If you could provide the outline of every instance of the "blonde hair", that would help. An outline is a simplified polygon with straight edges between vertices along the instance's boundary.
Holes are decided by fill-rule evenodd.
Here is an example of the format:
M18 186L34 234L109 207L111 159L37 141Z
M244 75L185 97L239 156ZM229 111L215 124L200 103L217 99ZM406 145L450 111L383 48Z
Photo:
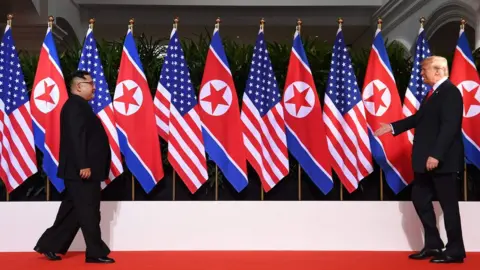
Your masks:
M422 66L425 65L433 67L434 69L443 71L443 75L445 76L449 76L448 66L448 62L446 58L439 56L437 56L433 55L426 58L422 61Z

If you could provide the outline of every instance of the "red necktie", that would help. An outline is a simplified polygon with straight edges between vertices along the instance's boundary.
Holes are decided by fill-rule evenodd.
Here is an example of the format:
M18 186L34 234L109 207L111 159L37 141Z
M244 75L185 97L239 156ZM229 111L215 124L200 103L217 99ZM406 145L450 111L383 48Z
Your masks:
M430 90L427 94L425 98L425 100L428 100L429 97L430 99L430 95L431 96L433 92L433 88L431 89Z

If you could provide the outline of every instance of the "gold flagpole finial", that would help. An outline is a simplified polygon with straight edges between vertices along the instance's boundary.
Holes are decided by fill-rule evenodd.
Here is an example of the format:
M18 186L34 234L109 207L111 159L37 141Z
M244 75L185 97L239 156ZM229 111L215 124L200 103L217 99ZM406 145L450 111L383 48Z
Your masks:
M421 27L424 27L424 25L426 21L425 17L421 17L419 21L421 25Z
M48 20L49 22L48 23L48 27L52 28L53 26L54 21L54 17L50 15Z
M95 24L95 20L96 19L93 18L89 19L89 28L93 30L94 24Z
M297 24L296 29L299 33L301 31L302 21L299 17L297 20Z
M219 28L221 21L220 17L217 17L215 27L216 29L220 29Z
M260 21L260 29L263 30L264 30L265 22L264 18L263 17Z
M381 18L378 18L377 21L377 28L380 29L381 29L381 28L383 21Z
M461 23L460 27L463 31L465 28L466 23L467 23L465 19L464 20L462 17L461 22Z
M177 29L178 28L179 18L178 16L174 18L174 21L173 28Z
M135 20L134 22L134 18L131 18L129 21L129 27L128 25L129 31L130 29L133 33L133 27Z
M12 14L8 14L7 17L7 25L11 26L13 18L13 15Z

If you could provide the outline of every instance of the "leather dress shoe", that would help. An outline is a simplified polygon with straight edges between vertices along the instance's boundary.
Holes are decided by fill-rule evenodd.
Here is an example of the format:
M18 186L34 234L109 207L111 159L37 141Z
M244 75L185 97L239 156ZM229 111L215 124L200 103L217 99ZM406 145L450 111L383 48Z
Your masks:
M48 251L43 251L37 246L33 249L37 252L43 255L49 260L55 261L57 260L61 260L61 257L56 255L54 252Z
M86 263L114 263L115 261L115 260L111 258L104 256L106 257L87 257L86 259Z
M431 263L463 263L464 261L465 260L461 257L454 257L444 254L440 254L442 255L439 255L430 260Z
M409 255L410 260L411 259L420 260L426 259L432 257L439 256L442 254L442 250L440 249L427 249L425 248L420 251L420 252Z

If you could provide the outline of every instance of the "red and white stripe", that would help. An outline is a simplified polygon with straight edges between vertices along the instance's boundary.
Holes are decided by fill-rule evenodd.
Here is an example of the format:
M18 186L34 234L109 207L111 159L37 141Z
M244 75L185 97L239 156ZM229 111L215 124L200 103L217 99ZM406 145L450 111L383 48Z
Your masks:
M103 189L122 173L124 171L121 159L121 155L118 136L114 115L112 103L110 104L100 111L97 115L101 121L106 132L108 137L111 151L111 162L109 176L107 180L101 184L102 188Z
M360 102L347 113L344 115L338 110L332 100L325 94L325 102L323 118L326 126L328 148L334 160L333 167L340 180L348 191L352 192L358 188L358 183L373 171L373 163L367 127L364 104Z
M421 104L418 100L413 94L412 90L411 90L408 86L405 94L404 103L402 109L403 114L405 117L409 117L417 112ZM414 130L415 129L412 129L407 131L409 141L413 144Z
M244 93L241 117L243 124L243 134L244 144L246 148L247 159L259 176L263 187L266 192L270 190L282 179L289 173L289 167L288 154L285 129L284 113L282 105L278 103L266 114L262 118L255 106L246 94Z
M156 121L158 135L166 141L168 141L169 129L170 107L171 94L168 91L159 81L157 86L157 90L154 99L154 110Z
M169 134L168 137L168 159L173 168L188 188L192 195L207 181L208 177L205 150L201 127L201 121L198 112L198 104L186 114L183 117L173 105L170 108Z
M37 168L36 154L33 135L32 120L30 109L29 102L15 110L8 116L5 111L5 104L0 99L0 151L1 155L0 162L0 176L6 185L7 193L13 190L38 171Z

